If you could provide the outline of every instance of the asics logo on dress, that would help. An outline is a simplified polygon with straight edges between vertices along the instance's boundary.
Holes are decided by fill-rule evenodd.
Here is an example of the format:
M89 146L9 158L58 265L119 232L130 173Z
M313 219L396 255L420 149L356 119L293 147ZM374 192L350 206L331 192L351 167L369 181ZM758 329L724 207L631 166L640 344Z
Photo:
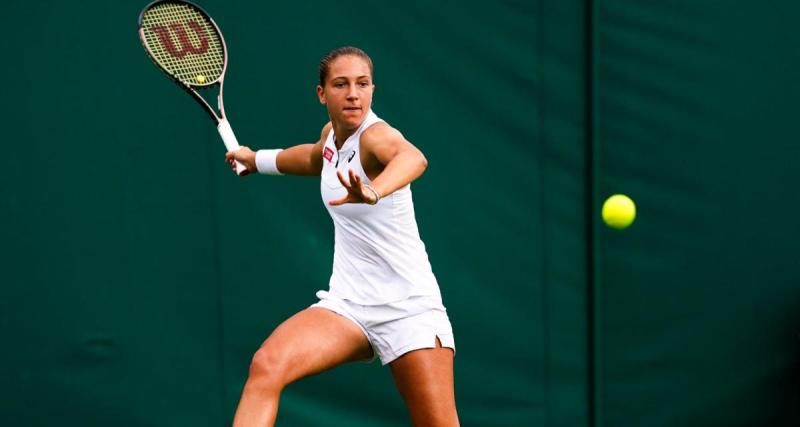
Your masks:
M332 149L328 147L324 147L323 158L324 158L330 162L332 162L333 152L333 150Z

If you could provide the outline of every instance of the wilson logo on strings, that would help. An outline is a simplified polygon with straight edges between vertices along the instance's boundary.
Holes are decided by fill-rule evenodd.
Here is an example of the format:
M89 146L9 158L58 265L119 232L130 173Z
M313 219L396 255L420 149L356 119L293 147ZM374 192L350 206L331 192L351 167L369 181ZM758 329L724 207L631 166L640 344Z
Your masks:
M196 21L188 21L187 23L190 29L194 31L200 42L200 47L193 46L185 29L183 23L175 23L169 25L169 29L164 26L159 25L150 27L158 36L164 48L175 58L181 58L190 53L201 55L208 51L209 43L205 31ZM176 34L181 47L180 50L176 48L170 35L170 29Z

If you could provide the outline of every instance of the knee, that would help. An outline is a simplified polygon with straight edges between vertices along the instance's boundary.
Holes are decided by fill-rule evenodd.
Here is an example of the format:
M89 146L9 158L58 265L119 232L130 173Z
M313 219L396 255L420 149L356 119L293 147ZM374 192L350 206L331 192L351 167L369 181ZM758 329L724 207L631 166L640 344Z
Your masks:
M454 406L448 405L444 405L444 407L434 408L428 408L428 411L420 412L416 412L412 410L411 417L413 426L438 427L456 427L460 426L459 419Z
M257 387L278 390L282 389L286 385L284 380L285 376L285 364L282 357L275 351L267 347L261 347L254 355L251 362L249 370L248 382Z

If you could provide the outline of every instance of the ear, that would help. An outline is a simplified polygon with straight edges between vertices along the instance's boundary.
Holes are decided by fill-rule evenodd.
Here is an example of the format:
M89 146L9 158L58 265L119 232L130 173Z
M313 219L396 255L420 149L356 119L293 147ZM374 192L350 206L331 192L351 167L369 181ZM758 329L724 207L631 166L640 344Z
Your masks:
M323 87L319 85L317 85L316 90L319 100L320 104L326 105L326 101Z

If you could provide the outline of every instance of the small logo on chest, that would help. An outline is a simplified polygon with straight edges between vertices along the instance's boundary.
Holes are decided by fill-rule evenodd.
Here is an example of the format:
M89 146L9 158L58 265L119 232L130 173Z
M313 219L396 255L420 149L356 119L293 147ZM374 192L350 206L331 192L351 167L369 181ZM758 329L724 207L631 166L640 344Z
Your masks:
M357 152L353 151L349 154L347 162L350 163L353 159L356 153Z
M330 162L332 162L333 152L333 150L332 149L328 147L324 147L323 158L324 158Z

